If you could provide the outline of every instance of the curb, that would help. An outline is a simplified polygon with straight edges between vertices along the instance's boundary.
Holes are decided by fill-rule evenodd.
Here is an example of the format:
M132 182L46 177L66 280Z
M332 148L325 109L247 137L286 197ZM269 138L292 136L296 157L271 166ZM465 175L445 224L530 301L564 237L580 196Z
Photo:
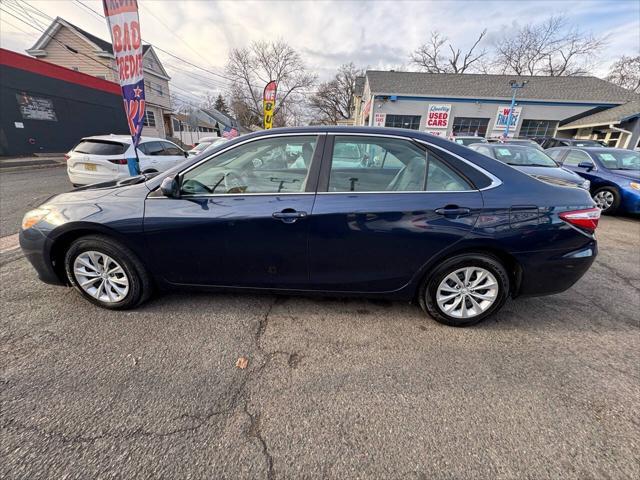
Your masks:
M56 163L37 164L33 165L33 164L18 166L0 167L0 174L7 173L12 173L29 170L39 169L43 169L59 167L65 167L66 165L62 163Z

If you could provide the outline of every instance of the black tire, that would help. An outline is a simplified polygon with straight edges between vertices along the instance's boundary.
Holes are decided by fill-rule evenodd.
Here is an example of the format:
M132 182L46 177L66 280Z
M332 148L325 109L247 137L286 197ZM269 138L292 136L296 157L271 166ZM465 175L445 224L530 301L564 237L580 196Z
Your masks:
M508 273L500 261L493 256L482 254L461 254L444 261L434 269L432 273L426 277L419 291L419 303L423 310L439 323L455 327L467 327L478 323L499 310L504 304L509 294L510 284ZM445 277L456 270L468 267L480 267L490 272L495 278L498 284L498 292L493 304L483 312L473 317L464 319L451 316L441 310L436 300L437 291L438 287Z
M143 264L130 249L119 242L109 237L101 235L91 235L77 239L71 243L65 255L65 266L66 274L71 285L85 298L96 305L110 310L122 310L134 308L144 302L151 296L153 289L153 284ZM117 302L108 302L102 301L88 294L79 284L73 272L73 266L76 259L80 254L89 251L95 251L107 255L117 262L123 269L129 281L128 292L122 300Z
M621 196L618 190L615 187L608 186L602 187L594 191L592 197L596 203L600 203L596 199L597 194L611 194L613 197L613 201L608 208L602 209L601 213L605 215L612 215L616 213L620 206L621 200Z

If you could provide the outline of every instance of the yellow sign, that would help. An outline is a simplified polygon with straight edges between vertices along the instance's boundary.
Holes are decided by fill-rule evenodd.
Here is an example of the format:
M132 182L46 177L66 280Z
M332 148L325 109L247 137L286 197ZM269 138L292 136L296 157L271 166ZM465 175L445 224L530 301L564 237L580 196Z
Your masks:
M264 129L271 129L273 125L273 117L275 110L276 88L276 81L270 81L266 86L263 93L263 103L264 125Z

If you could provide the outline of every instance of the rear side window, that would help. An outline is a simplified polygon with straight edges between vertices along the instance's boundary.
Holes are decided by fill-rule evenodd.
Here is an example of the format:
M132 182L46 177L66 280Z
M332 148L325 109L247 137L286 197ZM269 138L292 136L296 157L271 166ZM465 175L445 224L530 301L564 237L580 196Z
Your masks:
M143 144L140 148L145 154L152 156L157 156L164 155L164 148L161 142L150 142Z
M128 149L128 145L117 142L98 140L82 140L73 150L73 152L96 155L117 155L122 154Z
M168 142L160 142L163 146L164 150L164 155L169 156L178 156L183 155L183 151L178 147Z
M435 155L406 140L377 137L357 137L337 136L335 139L328 188L328 192L393 192L422 191L459 191L472 189L471 185L459 174Z

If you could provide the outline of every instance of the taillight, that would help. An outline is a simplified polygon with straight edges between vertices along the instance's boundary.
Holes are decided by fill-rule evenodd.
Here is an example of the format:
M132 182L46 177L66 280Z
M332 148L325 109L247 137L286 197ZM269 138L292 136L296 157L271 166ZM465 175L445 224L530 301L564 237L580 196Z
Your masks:
M601 213L600 209L595 207L587 209L562 212L558 215L561 219L570 224L592 232L597 228Z
M123 159L109 159L108 161L114 164L121 165L127 165L127 159Z

